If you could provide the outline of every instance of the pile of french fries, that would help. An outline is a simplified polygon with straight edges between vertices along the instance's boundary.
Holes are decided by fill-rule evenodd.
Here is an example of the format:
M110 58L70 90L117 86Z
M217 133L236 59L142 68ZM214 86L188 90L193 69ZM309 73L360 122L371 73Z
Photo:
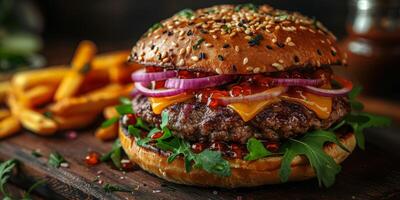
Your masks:
M127 97L133 88L130 78L130 74L139 68L139 65L126 63L130 51L121 51L98 55L96 55L97 49L94 43L87 41L82 41L79 45L72 60L70 66L56 66L45 68L38 70L26 71L15 74L9 82L4 82L0 83L0 103L7 106L0 109L0 138L8 137L20 131L22 127L38 135L49 136L63 130L71 130L83 128L90 125L103 113L104 118L109 119L118 116L113 106L118 105L120 97ZM117 122L111 126L104 128L98 128L95 134L98 139L105 140L109 140L113 139L117 136L118 128Z

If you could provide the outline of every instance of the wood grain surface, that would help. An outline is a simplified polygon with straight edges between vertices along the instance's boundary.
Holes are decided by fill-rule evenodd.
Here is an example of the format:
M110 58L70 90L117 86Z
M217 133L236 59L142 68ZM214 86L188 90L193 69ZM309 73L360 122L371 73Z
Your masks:
M20 173L19 177L15 178L11 181L20 187L25 188L35 179L46 179L48 184L36 193L44 199L272 199L276 200L283 199L400 199L400 178L399 157L385 149L385 144L369 144L366 151L356 150L352 156L342 164L342 171L337 177L336 184L330 188L319 188L316 180L252 188L243 188L231 190L214 188L204 188L192 187L168 183L139 169L125 173L113 169L104 163L91 167L85 166L84 159L87 153L93 150L103 153L111 148L111 143L103 143L95 139L91 130L81 131L77 139L73 140L66 140L61 133L58 137L46 138L40 137L27 132L23 133L0 142L0 160L15 158L21 162ZM47 166L47 156L56 150L65 157L69 164L69 168L55 168ZM117 192L113 193L106 193L102 186L107 183L127 186L132 189L132 193ZM32 156L31 152L38 149L42 152L43 157L39 158ZM98 179L104 182L99 185Z

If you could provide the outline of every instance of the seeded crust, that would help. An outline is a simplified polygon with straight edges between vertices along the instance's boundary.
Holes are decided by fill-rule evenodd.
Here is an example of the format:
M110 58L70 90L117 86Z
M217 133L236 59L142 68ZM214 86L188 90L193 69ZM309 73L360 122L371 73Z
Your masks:
M119 137L123 148L130 159L144 170L168 181L181 184L208 187L239 188L237 187L251 187L269 184L276 184L281 183L279 176L279 171L282 159L282 156L277 156L264 158L253 161L247 161L240 159L228 159L231 169L232 176L226 177L222 177L208 173L201 169L195 168L189 173L185 172L184 161L181 157L176 158L173 162L169 163L166 156L161 153L143 147L139 147L134 140L130 137L120 128L119 133ZM346 152L335 144L329 143L324 146L324 151L335 160L336 163L341 163L348 157L355 147L356 141L353 133L347 133L340 138L340 142L351 152ZM288 181L299 181L309 179L316 176L306 157L302 156L296 156L291 163L291 172Z
M137 43L132 49L130 60L141 64L159 66L174 69L183 69L210 72L221 74L249 74L267 72L285 71L289 69L309 67L319 67L325 65L340 65L346 63L346 55L339 50L335 36L331 33L319 22L299 14L275 9L267 5L260 6L253 9L245 7L239 10L233 5L221 5L194 11L194 16L182 16L178 14L161 22L162 27L150 29Z

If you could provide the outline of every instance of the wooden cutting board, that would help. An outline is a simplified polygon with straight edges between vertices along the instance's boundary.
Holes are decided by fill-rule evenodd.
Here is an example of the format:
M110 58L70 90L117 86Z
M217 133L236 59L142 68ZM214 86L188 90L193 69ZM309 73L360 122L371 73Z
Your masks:
M59 137L45 138L26 132L0 142L0 160L15 158L21 162L20 172L18 178L13 178L12 183L21 188L26 188L33 179L46 179L48 184L37 191L36 195L44 199L272 199L276 200L283 199L400 199L400 161L393 153L372 144L367 145L367 151L356 150L350 158L343 163L341 173L337 177L336 184L330 188L320 188L315 179L309 181L251 188L244 188L231 190L214 188L202 188L186 186L169 183L139 169L125 173L113 169L104 163L91 167L85 165L84 159L88 151L92 150L103 153L111 148L111 143L103 143L94 138L92 130L80 131L78 138L74 140L65 139L61 133ZM47 166L47 155L57 150L69 163L69 168L53 168ZM129 186L135 192L131 193L116 192L112 193L106 193L102 186L107 183ZM36 149L40 149L44 157L38 158L34 157L31 152ZM98 179L104 182L99 185Z

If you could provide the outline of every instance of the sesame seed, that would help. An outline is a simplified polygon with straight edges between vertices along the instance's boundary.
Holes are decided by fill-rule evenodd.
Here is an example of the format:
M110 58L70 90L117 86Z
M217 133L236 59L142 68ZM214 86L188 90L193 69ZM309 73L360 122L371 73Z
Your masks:
M258 67L257 67L256 68L255 67L253 71L254 73L258 73L262 70Z
M238 52L240 51L239 45L238 47L236 44L235 49L235 51Z
M190 53L192 48L189 46L187 46L186 49L186 53Z
M289 41L288 46L295 46L295 43L294 42L290 42Z
M191 59L192 60L196 62L199 61L199 57L195 56L192 56Z
M215 35L213 35L211 36L215 39L219 38Z
M278 63L273 63L272 66L281 71L282 70L284 69L283 65Z
M246 41L247 40L251 40L252 38L253 37L246 35L248 36L245 36Z
M157 35L153 38L158 39L162 36L158 35Z
M248 71L253 71L253 67L250 66L245 69Z
M162 51L161 56L162 59L166 57L167 56L167 52L163 52Z
M178 54L181 55L185 54L186 51L185 48L182 48L180 49Z
M287 37L285 41L287 43L288 43L292 41L292 38L291 37Z
M218 74L222 74L223 73L221 69L220 68L216 68L217 75Z
M178 47L178 44L174 42L172 42L172 46L174 47Z
M285 62L281 59L279 59L278 62L283 64Z
M245 57L243 60L243 65L246 65L248 62L248 57Z
M170 58L166 57L168 58L165 58L161 61L164 62L169 62L170 60Z
M277 41L276 37L275 39L274 37L271 41L273 42L271 43L276 43Z
M183 66L185 62L184 59L180 59L177 64L179 66Z
M213 44L209 43L205 43L205 46L208 47L213 47Z

